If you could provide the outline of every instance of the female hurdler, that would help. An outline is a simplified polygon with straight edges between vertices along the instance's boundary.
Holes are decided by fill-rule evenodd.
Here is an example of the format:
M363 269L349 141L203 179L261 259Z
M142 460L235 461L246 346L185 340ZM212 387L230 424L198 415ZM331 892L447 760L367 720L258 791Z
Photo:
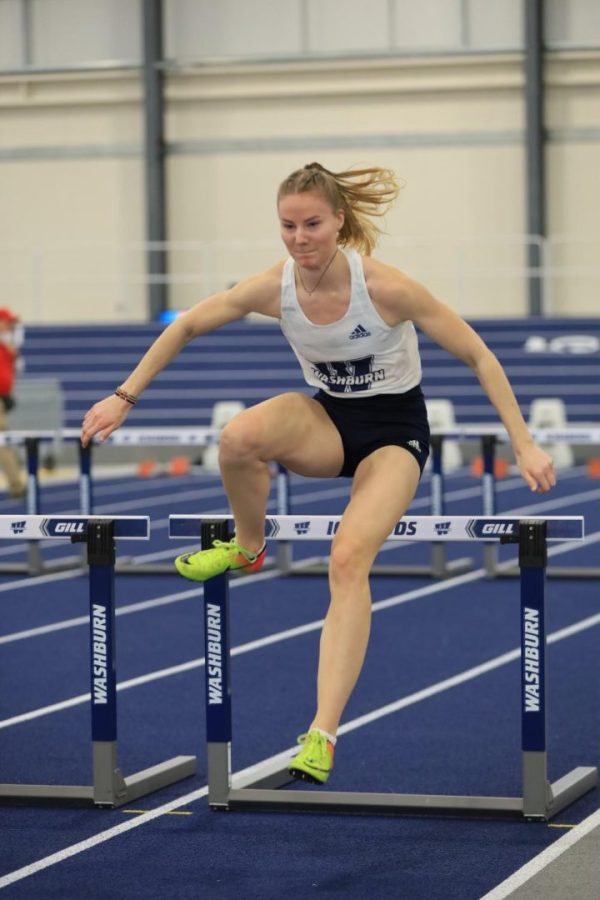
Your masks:
M280 320L282 330L297 356L307 383L319 390L312 396L291 392L276 396L238 414L222 431L219 450L220 470L235 522L235 539L177 559L176 568L184 577L201 582L231 568L257 572L265 559L264 526L270 483L268 461L276 460L290 471L307 477L352 477L351 495L331 547L329 578L331 598L320 641L316 713L307 733L299 738L301 748L290 764L291 773L322 785L332 770L336 730L363 663L370 629L371 600L368 579L371 565L389 533L411 503L428 455L429 436L415 326L473 369L508 433L521 475L532 491L546 492L556 483L551 458L533 442L502 366L480 337L460 317L405 274L370 257L380 231L371 217L381 215L398 194L397 180L389 170L374 168L334 173L313 162L284 179L277 196L281 234L290 258L196 304L164 330L123 384L84 415L81 440L85 447L95 435L102 441L123 423L132 405L152 380L192 339L255 311Z

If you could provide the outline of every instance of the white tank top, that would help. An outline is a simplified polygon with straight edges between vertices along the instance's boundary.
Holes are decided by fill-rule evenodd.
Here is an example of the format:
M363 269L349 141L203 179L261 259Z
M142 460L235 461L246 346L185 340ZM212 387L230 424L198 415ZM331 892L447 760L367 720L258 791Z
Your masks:
M302 311L297 298L294 274L294 261L291 257L284 265L282 277L281 328L301 364L306 383L336 396L350 398L365 394L404 393L421 382L421 366L416 331L411 321L405 321L395 326L387 325L376 310L367 290L361 256L354 249L344 249L351 272L351 291L348 309L342 318L332 323L321 325L311 322Z

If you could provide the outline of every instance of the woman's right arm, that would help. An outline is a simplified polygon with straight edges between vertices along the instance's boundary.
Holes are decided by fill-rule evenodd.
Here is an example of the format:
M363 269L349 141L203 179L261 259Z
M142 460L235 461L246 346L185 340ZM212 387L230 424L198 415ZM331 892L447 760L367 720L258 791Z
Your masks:
M150 383L181 351L195 337L213 330L224 324L240 319L252 311L263 311L269 314L273 304L273 288L278 284L270 272L247 279L230 289L207 298L176 318L160 335L150 347L137 366L120 386L124 392L137 398ZM85 448L95 436L102 442L123 423L133 404L113 393L93 405L85 414L82 425L81 442Z

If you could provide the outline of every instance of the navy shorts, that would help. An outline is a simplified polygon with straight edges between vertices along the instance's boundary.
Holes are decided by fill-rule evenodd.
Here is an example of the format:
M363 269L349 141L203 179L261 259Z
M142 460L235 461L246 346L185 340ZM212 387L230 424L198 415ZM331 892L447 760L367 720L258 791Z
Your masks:
M344 450L344 463L337 477L353 477L357 467L362 460L379 448L390 445L403 447L415 457L422 473L428 457L430 436L425 401L420 385L402 394L378 394L367 397L340 399L321 390L313 396L324 408L340 434Z

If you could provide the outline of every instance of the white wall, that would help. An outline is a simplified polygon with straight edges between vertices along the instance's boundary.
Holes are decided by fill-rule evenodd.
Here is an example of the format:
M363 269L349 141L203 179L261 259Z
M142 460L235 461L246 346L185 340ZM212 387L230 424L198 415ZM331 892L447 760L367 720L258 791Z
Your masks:
M421 279L466 316L526 313L523 71L521 53L487 53L252 63L207 63L171 70L166 83L168 226L171 242L172 306L184 305L265 265L281 254L273 199L278 183L291 170L315 158L334 170L362 163L391 166L407 183L389 220L380 255ZM139 71L101 71L0 75L0 305L16 306L28 321L139 320L145 318L143 124L142 88ZM551 52L547 65L549 233L558 268L550 283L551 310L558 314L597 314L600 271L598 148L600 140L600 50ZM510 0L496 31L490 29L483 0L468 0L470 40L519 42L518 1ZM170 49L197 49L198 41L183 14L198 16L205 4L168 0ZM408 22L405 2L368 4L374 11L371 43L380 32L383 13L393 13L394 41L418 37L421 19ZM303 12L298 29L289 27L300 47L313 39L316 4L282 0L290 17ZM219 2L220 18L212 27L213 49L242 24L231 16L231 4ZM109 12L118 9L111 0L95 38L86 40L106 54L116 39ZM269 21L269 0L264 0L262 17L244 25L254 48ZM579 33L588 20L578 0L579 16L564 17L564 27ZM355 0L345 19L354 18L344 32L348 41L363 1ZM131 36L118 38L124 52L140 52ZM442 29L448 39L458 19L447 14ZM72 0L46 0L64 13Z

